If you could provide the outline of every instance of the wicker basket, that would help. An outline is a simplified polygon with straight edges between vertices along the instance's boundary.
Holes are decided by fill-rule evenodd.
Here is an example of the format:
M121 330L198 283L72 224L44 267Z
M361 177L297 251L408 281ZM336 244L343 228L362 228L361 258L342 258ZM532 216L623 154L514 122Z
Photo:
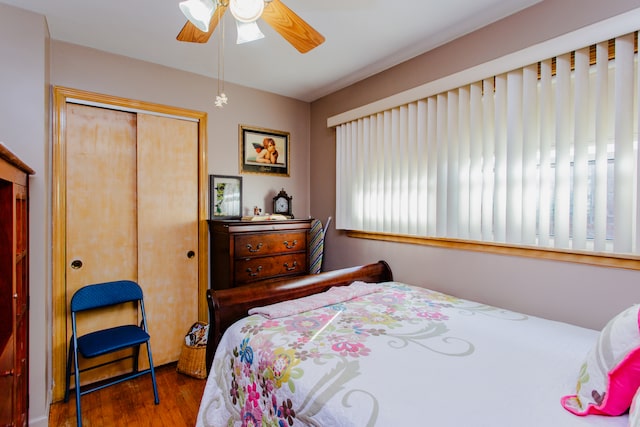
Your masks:
M194 377L199 379L203 379L207 377L206 360L206 345L192 346L183 343L180 357L177 366L177 372ZM197 322L193 325L205 325L207 323Z

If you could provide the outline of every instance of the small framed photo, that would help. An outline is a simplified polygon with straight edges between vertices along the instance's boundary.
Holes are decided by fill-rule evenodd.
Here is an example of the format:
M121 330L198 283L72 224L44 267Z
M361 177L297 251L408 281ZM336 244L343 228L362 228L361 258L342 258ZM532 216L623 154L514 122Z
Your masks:
M240 172L245 173L264 174L289 177L290 144L288 132L259 128L255 128L243 125L239 125Z
M210 219L240 219L242 215L242 176L209 175L209 195Z

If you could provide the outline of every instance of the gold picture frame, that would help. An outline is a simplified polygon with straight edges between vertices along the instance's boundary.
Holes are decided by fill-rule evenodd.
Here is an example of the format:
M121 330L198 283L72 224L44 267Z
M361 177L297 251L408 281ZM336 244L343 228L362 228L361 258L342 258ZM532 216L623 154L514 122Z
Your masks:
M239 125L240 173L261 174L290 177L290 134L287 132L261 128L252 127L244 125Z

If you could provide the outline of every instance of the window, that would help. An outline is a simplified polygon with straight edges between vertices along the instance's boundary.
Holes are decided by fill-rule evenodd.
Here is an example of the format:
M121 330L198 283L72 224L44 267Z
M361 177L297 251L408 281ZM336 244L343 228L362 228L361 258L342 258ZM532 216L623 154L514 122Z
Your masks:
M520 247L632 256L640 252L638 196L638 89L640 82L637 60L637 33L631 33L479 81L337 125L336 130L337 156L336 227L340 229L418 237L454 239Z

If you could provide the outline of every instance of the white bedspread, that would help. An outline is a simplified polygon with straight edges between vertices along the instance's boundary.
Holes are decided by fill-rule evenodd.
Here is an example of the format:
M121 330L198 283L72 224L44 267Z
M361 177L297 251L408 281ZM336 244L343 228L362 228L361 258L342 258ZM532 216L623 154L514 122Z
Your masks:
M253 315L236 323L225 333L217 350L202 400L197 421L197 426L289 425L336 426L536 427L627 426L627 417L574 416L561 407L559 398L574 391L579 368L598 335L596 331L507 311L416 287L390 281L380 291L329 306L276 319Z

